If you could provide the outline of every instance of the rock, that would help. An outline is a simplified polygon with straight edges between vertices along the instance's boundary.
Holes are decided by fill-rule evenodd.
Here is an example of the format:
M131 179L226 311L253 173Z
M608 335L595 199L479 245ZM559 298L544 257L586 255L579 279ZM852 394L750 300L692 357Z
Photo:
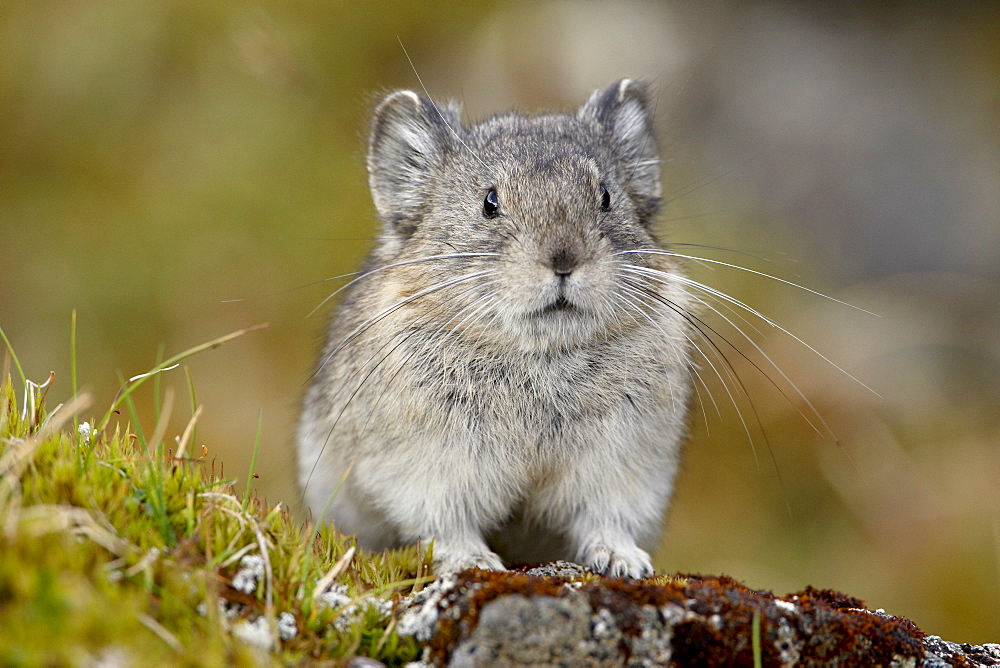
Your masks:
M779 598L770 593L750 589L730 578L689 575L633 580L602 578L562 564L516 572L492 572L471 570L443 578L405 602L397 630L426 642L424 659L431 664L459 666L528 665L658 666L663 665L754 665L755 643L763 665L858 665L909 666L928 665L923 632L910 621L865 608L863 601L833 591L811 589Z
M926 656L921 665L925 668L943 668L955 665L984 666L1000 666L1000 644L987 644L980 646L943 641L940 637L931 635L924 638L924 647L926 651Z
M452 651L449 665L461 668L503 665L567 665L610 666L622 665L622 658L617 642L610 646L595 641L591 627L591 611L586 601L580 596L555 597L545 596L529 598L519 593L494 599L483 607L476 629Z
M346 664L347 668L386 668L386 664L382 662L372 658L360 656L355 656L350 658Z
M559 560L543 564L528 567L520 571L527 575L539 577L554 578L561 578L569 580L574 579L593 574L589 569L584 566L567 561Z

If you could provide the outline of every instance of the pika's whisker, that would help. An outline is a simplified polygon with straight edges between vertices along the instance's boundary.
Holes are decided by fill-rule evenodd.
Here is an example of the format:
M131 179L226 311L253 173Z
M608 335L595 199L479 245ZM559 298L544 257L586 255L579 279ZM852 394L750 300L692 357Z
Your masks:
M664 304L686 319L705 341L716 351L721 361L725 363L732 378L746 398L767 449L780 485L784 491L784 485L779 466L769 439L758 412L750 394L742 380L736 372L731 363L712 338L707 335L702 328L706 328L727 344L738 354L759 371L787 398L787 396L762 369L716 330L699 317L689 312L682 310L648 287L642 286L636 286L652 298ZM754 441L741 411L737 405L737 413L751 446L755 461L759 470L759 461ZM723 379L723 385L735 405L736 401ZM699 352L707 359L707 355L699 348ZM812 424L800 411L807 423ZM790 506L786 506L791 514Z
M411 59L401 39L397 35L397 39L403 52L409 63L413 72L425 94L426 98L430 101L435 111L443 123L448 127L452 134L469 152L474 157L485 167L489 170L489 165L476 154L461 137L456 130L452 127L431 97Z
M324 282L347 277L352 275L357 277L340 287L321 301L306 317L310 317L338 294L357 282L381 271L424 262L446 259L482 257L498 257L499 253L451 253L447 254L435 255L421 257L385 265L363 272L356 272L326 279L317 282Z
M395 311L425 296L457 284L491 274L494 270L487 269L443 281L422 290L393 304L371 318L359 325L349 334L329 353L324 354L323 359L314 373L318 374L333 357L348 344L355 339L370 327Z
M451 295L418 316L416 320L409 324L406 330L400 330L379 347L365 362L360 365L358 371L346 380L350 381L356 377L387 347L393 343L395 336L403 332L407 332L406 336L393 347L372 370L376 367L396 348L414 334L422 331L418 326L424 321L428 319L438 310L444 308L452 301L462 297L466 294L463 292ZM482 284L476 283L468 291L481 289L485 285L489 285L493 281L488 281ZM331 396L331 399L336 399L340 391ZM341 387L342 390L349 382L345 382ZM465 311L466 306L458 312ZM369 372L365 379L372 374Z
M684 247L697 248L728 253L744 256L766 263L771 263L771 260L758 254L725 247L703 244L684 242L659 242L652 245L664 248ZM690 218L715 215L711 213L707 213L670 219L666 222ZM702 258L694 256L686 256L690 260L702 260Z
M362 380L352 392L329 428L323 444L316 456L312 467L303 485L303 495L306 490L328 444L330 439L345 411L368 380L388 357L398 348L413 336L422 330L411 328L409 332L399 341L367 372ZM331 400L336 398L348 385L351 381L359 376L365 369L393 340L389 339L341 385L335 394L331 396ZM452 300L462 296L458 294L450 297L421 314L413 324L415 325ZM481 284L477 284L474 288L479 288ZM399 373L398 369L392 377Z
M834 362L814 347L773 320L739 300L721 291L678 274L665 273L651 268L629 264L628 267L651 276L658 276L660 280L668 284L674 282L690 286L743 309L790 337L808 349L836 369L877 397L882 398L881 395L858 378ZM851 305L831 297L826 298L850 306ZM851 307L869 313L863 309L853 306ZM757 347L753 340L747 337L749 341ZM780 281L795 285L781 279L775 279ZM810 292L815 292L807 288L801 288Z
M759 470L759 461L754 440L736 397L731 390L726 380L704 350L685 333L685 338L692 344L692 348L702 356L719 379L733 406L747 436L756 464ZM713 350L720 360L725 363L726 370L732 381L738 385L749 402L753 405L752 399L742 382L738 377L731 363L722 351L704 331L698 323L704 324L695 316L685 311L680 310L668 303L667 305L672 308L689 322L692 327ZM624 286L639 298L646 297L661 302L666 302L657 292L646 286L627 279L623 279ZM709 390L709 395L721 418L721 410ZM721 337L728 345L733 346L725 337ZM758 419L758 426L762 427Z
M351 272L337 276L329 277L310 282L290 288L280 290L263 295L263 297L272 297L289 294L294 292L327 282L329 282L352 276L357 276L363 272ZM240 303L250 301L248 298L238 298L234 299L220 300L224 303Z
M671 274L635 265L628 265L622 270L645 276L660 283L669 284L678 282L706 292L712 296L726 300L739 306L796 339L802 342L787 330L741 302L719 291L677 274ZM703 301L704 305L734 328L770 365L788 384L811 411L814 416L822 425L827 434L835 438L835 434L818 411L799 388L771 358L753 338L748 335L735 323L718 309ZM792 403L791 399L769 375L751 361L770 383ZM799 411L804 420L819 434L823 433L805 414ZM851 378L852 376L806 344L801 342ZM751 360L727 340L723 339L746 359Z
M470 319L474 322L483 312L496 304L496 300L494 295L488 293L474 299L464 310L472 310L467 314L453 327L448 327L455 318L462 313L461 311L434 332L439 333L447 328L449 334L457 334ZM486 283L482 286L487 287L495 283L495 281ZM444 346L443 338L439 345ZM476 306L475 310L470 308Z
M878 314L804 286L800 284L762 272L738 265L717 260L653 249L633 249L614 253L617 256L632 254L642 254L659 255L718 265L743 271L774 280L813 294L834 302L876 317L880 317Z
M709 429L705 405L700 390L696 384L700 382L705 388L721 420L722 415L717 403L697 368L691 367L696 381L695 389L705 423L707 434ZM638 313L661 332L666 340L670 340L659 325L647 312L631 301L624 295L615 293L614 300L618 303ZM649 305L645 301L641 292L627 285L627 281L623 281L623 286L626 291L632 294L645 305ZM685 333L684 337L693 349L704 355L706 354L699 349L689 335ZM637 325L639 321L635 315L629 314Z
M665 204L678 200L716 181L741 168L751 161L753 158L747 158L727 168L719 169L688 184L676 190L665 196Z

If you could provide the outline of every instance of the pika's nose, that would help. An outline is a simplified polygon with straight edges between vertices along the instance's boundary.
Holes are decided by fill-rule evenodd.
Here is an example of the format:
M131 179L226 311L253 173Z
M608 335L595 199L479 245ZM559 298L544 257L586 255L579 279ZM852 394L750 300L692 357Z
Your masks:
M550 266L556 275L562 277L568 277L579 263L576 254L568 248L560 248L553 252L550 259Z

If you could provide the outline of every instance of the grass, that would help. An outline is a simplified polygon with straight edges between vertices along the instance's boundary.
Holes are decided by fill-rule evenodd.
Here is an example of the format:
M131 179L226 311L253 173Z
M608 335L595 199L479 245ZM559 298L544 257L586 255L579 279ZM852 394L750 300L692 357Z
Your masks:
M383 554L364 553L329 526L315 527L295 520L283 506L266 507L246 483L238 493L236 481L215 475L220 466L208 449L187 453L201 410L188 377L192 417L182 435L168 436L165 425L175 403L171 388L160 393L159 372L249 331L236 332L165 360L148 373L123 381L121 390L98 419L83 419L94 406L87 396L78 396L50 411L45 404L46 385L27 380L5 334L0 330L8 349L0 381L0 665L74 665L107 659L133 665L224 665L295 664L305 659L332 660L357 654L375 657L393 666L416 658L420 649L412 639L395 636L387 606L409 592L429 566L416 547ZM138 423L131 397L149 379L155 380L158 422L149 430ZM74 363L72 386L78 387Z
M753 664L754 668L761 668L762 664L761 629L761 621L760 612L755 610L752 617L751 636L751 641Z

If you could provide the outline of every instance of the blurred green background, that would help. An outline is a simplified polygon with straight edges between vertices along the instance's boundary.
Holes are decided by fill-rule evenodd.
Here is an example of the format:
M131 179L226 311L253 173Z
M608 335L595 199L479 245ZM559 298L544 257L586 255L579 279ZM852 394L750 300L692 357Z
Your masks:
M57 373L49 405L70 396L70 312L79 311L79 376L102 413L117 389L116 371L129 376L152 368L162 347L168 355L260 321L271 326L188 361L204 410L197 438L236 477L246 476L259 415L264 416L258 488L270 500L299 508L294 484L292 434L299 399L328 315L307 316L335 285L316 281L354 270L366 255L376 224L365 181L364 148L369 110L381 91L420 87L400 40L432 96L462 99L470 120L509 108L575 108L595 89L625 75L654 82L667 205L662 221L666 239L743 251L688 250L800 283L879 314L877 318L754 274L690 263L691 274L752 304L876 391L877 396L774 327L736 321L814 405L836 436L809 428L810 408L775 369L770 382L721 341L751 395L731 401L705 364L705 378L719 406L695 409L691 444L656 566L662 570L729 574L754 587L789 592L809 586L841 589L956 642L1000 642L1000 14L995 5L874 5L869 7L688 3L353 2L264 4L190 1L152 3L8 2L0 4L0 321L32 379ZM179 434L190 417L183 371L162 378L178 392L170 433ZM769 362L721 317L706 320L761 367ZM152 393L142 392L140 410L151 417Z

